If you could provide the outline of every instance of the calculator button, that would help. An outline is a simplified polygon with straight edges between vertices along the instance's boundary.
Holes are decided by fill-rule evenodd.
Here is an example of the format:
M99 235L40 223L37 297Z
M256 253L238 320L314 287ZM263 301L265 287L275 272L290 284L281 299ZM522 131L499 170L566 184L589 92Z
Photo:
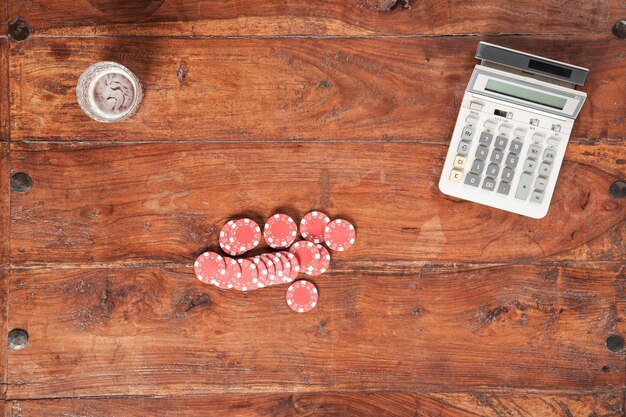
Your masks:
M552 167L550 163L544 162L540 165L539 172L540 174L546 176L550 174Z
M525 129L518 128L514 130L513 135L516 137L523 138L525 137L527 132Z
M555 151L550 149L546 149L543 154L543 160L548 162L552 162L555 160L556 154L555 156Z
M537 145L531 145L528 152L528 156L532 158L538 158L538 155L539 157L541 151L541 147Z
M497 125L497 123L496 121L492 119L489 119L485 121L484 126L489 129L495 129Z
M469 125L477 125L478 123L478 118L475 117L470 115L466 119L466 123Z
M466 140L470 140L473 138L474 132L474 128L471 126L465 126L462 133L462 139Z
M532 185L532 175L527 173L523 173L520 178L520 180L515 197L518 199L525 200L527 199L531 189Z
M488 146L490 145L493 138L493 136L492 134L487 132L482 132L479 140L480 144L484 144L484 145Z
M456 169L453 169L451 172L450 177L450 181L460 183L462 180L462 172Z
M535 189L542 191L543 191L546 189L547 185L547 178L540 176L536 179L535 184Z
M503 181L501 181L498 187L497 192L500 194L508 195L510 191L510 183Z
M520 153L524 143L518 140L513 140L510 145L509 150L511 153L516 154L516 155Z
M469 152L470 148L470 142L465 141L461 141L458 147L458 148L457 152L462 155L466 156Z
M475 174L482 174L483 171L485 166L484 162L480 160L476 159L475 159L473 163L471 168L471 172Z
M543 195L544 195L542 191L535 190L532 194L531 199L530 201L534 203L541 203L543 200Z
M504 134L510 134L512 130L511 126L502 124L499 128L499 131Z
M482 188L486 190L493 191L495 188L495 180L492 178L488 177L484 179L483 186Z
M490 164L487 168L486 176L487 175L491 177L497 177L498 174L500 169L498 165L494 164Z
M530 172L530 173L534 172L536 168L537 162L532 159L527 159L524 164L524 171L526 172Z
M475 157L481 160L485 160L487 158L488 152L488 148L482 145L478 147L476 151Z
M510 182L511 181L512 181L514 174L514 170L508 167L505 167L502 174L502 180Z
M470 104L470 108L473 110L481 111L483 107L483 105L481 102L471 101Z
M506 147L508 143L508 139L506 137L502 136L498 136L496 139L494 146L496 149L500 150L504 150Z
M539 126L539 119L533 119L531 118L529 122L532 126Z
M537 133L532 136L532 140L538 142L543 142L545 140L545 136L541 134Z
M497 149L494 149L491 154L491 155L490 161L493 162L498 163L498 164L502 161L503 157L503 152Z
M517 165L519 160L518 156L512 153L509 153L507 156L505 163L506 166L514 169Z
M559 138L555 137L550 137L547 142L549 146L551 146L555 148L558 148L560 142Z
M479 186L480 178L478 175L470 173L468 173L465 180L465 184L475 187L477 187Z
M457 155L454 160L454 168L457 168L463 170L467 164L467 159L466 157L461 155Z

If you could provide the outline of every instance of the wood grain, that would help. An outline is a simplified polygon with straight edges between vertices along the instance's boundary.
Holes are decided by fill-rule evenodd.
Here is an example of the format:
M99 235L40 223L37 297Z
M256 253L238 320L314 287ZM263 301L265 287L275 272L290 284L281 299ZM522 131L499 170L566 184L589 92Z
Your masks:
M570 144L548 216L540 221L443 196L437 186L448 144L441 143L306 143L210 143L118 145L21 143L12 145L13 170L28 172L35 185L27 194L11 194L11 260L14 265L121 263L191 263L205 248L217 249L217 233L228 219L244 214L262 223L272 214L283 211L298 219L312 209L322 209L332 217L347 217L357 227L357 244L348 252L336 256L342 262L399 261L418 265L423 262L587 260L622 261L626 255L626 200L612 200L607 191L612 182L626 175L626 165L620 163L626 151L626 143Z
M9 69L8 58L9 54L8 39L0 36L0 141L5 141L9 140L10 126L10 120L9 115L10 111L9 96ZM0 34L2 34L2 29L0 29Z
M459 104L472 71L477 38L444 37L439 38L321 39L239 39L35 38L11 45L11 126L13 140L100 140L104 141L215 140L239 141L262 140L369 140L376 141L449 139L456 119ZM570 36L483 38L508 46L588 67L592 70L586 88L589 98L575 127L573 137L589 139L625 139L626 110L620 105L626 85L623 69L626 62L626 42L608 36L581 36L573 43ZM136 73L146 87L146 96L138 114L129 121L112 125L92 121L80 110L75 97L75 85L83 70L98 60L114 60L126 65Z
M441 391L505 389L593 391L625 386L624 352L612 353L604 347L607 334L624 334L625 266L617 264L582 264L558 266L509 265L430 265L407 268L391 266L351 268L335 263L328 274L314 279L320 293L319 305L311 314L297 315L285 304L285 285L251 292L224 291L201 283L194 277L192 268L118 268L16 269L12 271L9 326L27 329L30 336L27 349L8 352L8 399L86 396L254 393L334 391Z
M623 402L620 391L603 391L591 394L516 394L482 392L442 394L390 393L309 393L262 395L241 395L193 397L139 398L109 398L93 399L13 401L7 404L7 415L18 415L22 417L65 417L70 416L93 417L133 417L157 415L163 417L206 417L232 415L239 417L283 417L301 415L312 417L343 416L376 417L503 417L585 417L592 416L615 417L622 416Z
M0 142L0 187L1 191L0 196L0 267L4 267L9 264L10 232L10 163L9 144L6 142Z
M338 36L389 35L440 35L490 33L557 33L561 34L608 33L616 20L624 17L622 1L616 0L593 1L583 0L566 1L533 0L506 1L494 0L478 0L470 2L459 0L409 0L410 9L399 7L388 10L397 1L359 0L346 2L338 0L320 1L295 0L288 2L261 0L236 0L218 3L207 0L198 1L178 0L135 0L131 2L120 0L9 0L9 13L12 18L22 16L27 19L38 34L71 35L140 35L185 36L219 35L230 36L325 35Z

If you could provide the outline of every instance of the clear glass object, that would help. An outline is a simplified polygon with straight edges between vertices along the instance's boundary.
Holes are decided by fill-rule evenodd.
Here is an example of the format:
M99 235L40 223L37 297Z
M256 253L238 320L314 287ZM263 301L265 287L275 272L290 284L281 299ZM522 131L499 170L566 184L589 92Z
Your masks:
M79 105L88 116L97 121L107 123L118 122L129 118L135 114L139 107L143 98L143 89L137 77L126 67L115 62L106 61L94 64L87 68L80 77L77 86L76 94Z

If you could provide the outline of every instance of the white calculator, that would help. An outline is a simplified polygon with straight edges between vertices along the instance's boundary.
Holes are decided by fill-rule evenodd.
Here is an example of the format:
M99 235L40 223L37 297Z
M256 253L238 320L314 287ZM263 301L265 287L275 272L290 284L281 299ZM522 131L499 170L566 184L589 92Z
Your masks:
M542 218L547 214L573 125L586 99L586 94L575 90L575 85L583 85L588 73L587 69L536 56L480 41L475 58L482 60L475 68L465 93L438 187L445 194L534 218Z

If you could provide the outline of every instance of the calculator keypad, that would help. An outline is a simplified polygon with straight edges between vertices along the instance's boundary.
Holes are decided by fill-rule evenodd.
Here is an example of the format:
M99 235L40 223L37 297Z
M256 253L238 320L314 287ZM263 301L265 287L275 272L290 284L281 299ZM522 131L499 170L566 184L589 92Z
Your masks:
M506 122L499 125L495 119L486 120L482 131L478 127L478 118L469 117L465 120L469 123L462 131L462 139L458 147L453 169L450 174L450 181L461 183L471 187L479 188L487 192L493 192L506 196L511 194L516 170L522 171L516 188L513 192L514 198L540 204L543 200L555 159L559 142L558 138L552 137L546 140L542 134L536 133L532 136L530 145L525 155L521 154L527 134L526 128L514 126ZM478 142L474 154L469 155L474 140Z

